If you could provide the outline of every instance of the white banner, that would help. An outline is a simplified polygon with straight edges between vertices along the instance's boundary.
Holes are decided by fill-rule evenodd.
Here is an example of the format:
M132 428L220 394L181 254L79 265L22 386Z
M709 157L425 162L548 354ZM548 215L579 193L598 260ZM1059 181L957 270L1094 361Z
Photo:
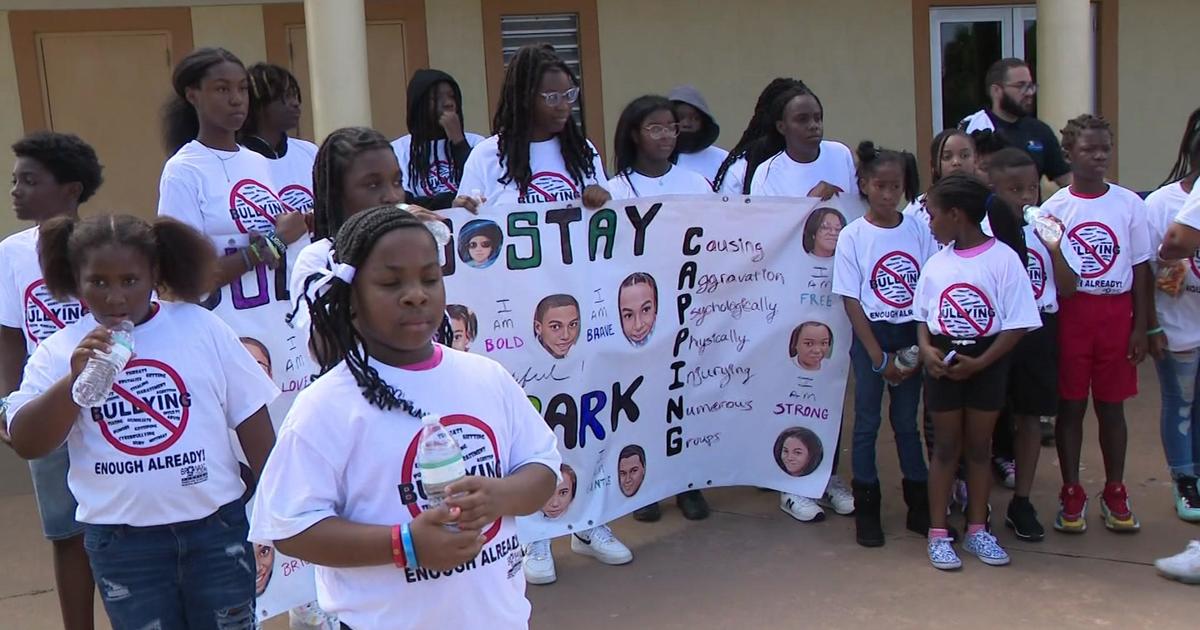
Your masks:
M457 347L494 358L509 370L559 437L565 479L541 512L520 520L521 536L527 543L603 524L643 506L687 490L736 485L762 486L813 497L823 494L837 444L852 333L839 296L832 295L833 250L839 230L861 213L859 200L763 199L673 196L615 202L598 212L552 205L511 206L474 215L459 209L447 213L455 237L445 250L445 285Z

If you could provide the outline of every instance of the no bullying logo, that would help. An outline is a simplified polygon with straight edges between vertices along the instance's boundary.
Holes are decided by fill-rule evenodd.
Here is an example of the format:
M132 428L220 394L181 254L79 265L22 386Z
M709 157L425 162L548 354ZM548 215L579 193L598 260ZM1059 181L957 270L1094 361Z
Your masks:
M920 269L914 257L903 251L894 251L882 256L873 269L870 284L876 295L883 303L894 308L907 308L912 305Z
M307 212L311 211L314 204L313 193L307 188L298 184L294 184L283 187L280 191L279 198L284 205L286 211L291 212Z
M1031 247L1027 252L1027 273L1030 279L1034 293L1035 299L1039 300L1043 297L1046 286L1046 262L1040 254Z
M167 364L155 360L134 358L130 361L122 372L105 402L91 409L91 414L106 440L119 451L133 456L148 456L158 454L169 448L181 438L187 427L189 416L190 396L179 374Z
M966 283L957 283L944 290L939 298L938 311L938 322L944 335L954 338L973 338L986 336L993 326L995 319L995 310L985 294L973 285Z
M448 192L457 192L458 189L453 180L453 168L450 162L443 160L437 160L431 165L426 177L426 181L422 183L422 187L426 195L433 195Z
M1107 225L1099 222L1084 222L1069 231L1068 238L1081 262L1080 277L1084 279L1094 279L1105 275L1113 266L1120 251L1120 246L1114 233Z
M576 199L580 196L579 190L575 183L560 173L549 171L542 171L532 175L528 189L519 199L518 203L536 203L552 201L570 201Z
M274 233L276 217L286 211L284 203L266 186L252 179L244 179L237 182L231 189L229 203L231 215L240 232L247 233L252 231L262 234Z
M41 342L59 330L73 323L89 311L78 301L58 302L50 293L43 279L38 279L27 287L24 297L26 334L37 344Z

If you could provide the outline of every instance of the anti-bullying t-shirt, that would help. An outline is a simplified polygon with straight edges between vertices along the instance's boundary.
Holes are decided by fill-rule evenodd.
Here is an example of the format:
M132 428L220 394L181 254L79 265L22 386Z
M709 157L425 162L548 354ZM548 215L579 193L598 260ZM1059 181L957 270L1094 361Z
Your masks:
M590 185L605 186L607 180L601 159L593 144L589 140L587 145L592 154L593 177L586 177L584 182L574 181L567 169L561 153L560 142L557 137L529 144L529 160L532 179L524 193L515 180L503 185L498 181L504 177L505 169L501 164L498 148L498 136L493 136L484 140L473 149L465 165L459 189L466 194L474 195L477 190L486 199L486 206L554 202L572 202L581 198L585 188Z
M274 233L276 216L293 210L276 196L273 161L244 147L234 153L214 150L194 140L183 147L165 163L160 183L159 215L174 217L203 232L213 243L219 255L233 254L249 244L249 232ZM307 349L298 343L298 335L285 322L290 309L289 279L299 253L310 241L306 234L288 246L285 263L272 271L263 263L212 293L203 305L212 310L241 336L256 340L266 347L273 378L285 393L273 409L276 417L282 417L295 392L306 385L315 369L309 363Z
M913 300L922 268L937 247L927 226L913 217L901 215L901 222L895 227L885 228L874 225L865 218L856 219L840 232L835 252L833 290L835 294L858 300L869 320L893 323L902 323L914 320Z
M648 177L634 170L620 174L609 180L607 187L613 199L618 200L663 195L713 194L710 182L701 174L674 164L665 174L659 177Z
M946 247L932 256L926 264L917 286L915 309L918 320L926 323L931 333L957 339L991 337L1008 330L1032 330L1041 326L1041 320L1025 267L1011 248L996 239L992 239L970 252L963 252L952 247Z
M39 343L74 322L87 313L87 309L76 299L72 298L62 301L55 299L46 287L38 259L37 250L39 227L33 227L12 235L0 242L0 326L21 330L25 339L28 354L32 354Z
M1023 228L1024 239L1027 249L1026 267L1037 305L1040 312L1050 314L1055 313L1059 310L1056 282L1053 267L1053 261L1049 250L1037 235L1034 227L1026 224ZM989 237L995 236L986 216L981 224L982 231Z
M1200 346L1200 296L1200 250L1184 260L1184 290L1177 296L1171 296L1160 291L1155 291L1155 305L1159 324L1164 330L1170 350L1176 352L1192 350ZM1149 240L1152 245L1162 242L1168 230L1189 196L1179 181L1162 187L1149 195L1146 200Z
M118 376L112 392L101 406L81 410L66 439L71 461L67 482L78 503L76 519L83 523L149 526L206 518L222 506L239 498L245 489L228 432L272 401L279 393L229 327L207 310L192 304L162 302L157 313L133 330L135 356ZM21 388L10 397L9 419L19 416L22 408L70 373L70 357L80 341L98 325L90 314L41 343L27 363Z
M388 526L410 522L428 506L414 460L422 422L401 410L384 411L368 403L344 362L312 383L300 395L284 423L260 483L251 520L250 539L263 545L295 536L328 517L339 517L358 523ZM450 572L441 572L418 568L397 569L392 563L356 568L316 567L319 605L354 628L526 628L530 616L515 518L505 515L483 531L487 540L478 556ZM556 438L508 372L490 359L438 346L432 360L407 370L372 362L381 377L425 412L439 415L462 448L468 475L505 477L524 465L541 464L558 474L561 461Z
M1096 295L1114 295L1131 291L1133 284L1133 266L1150 261L1154 251L1150 244L1146 224L1146 203L1135 193L1114 184L1108 184L1108 190L1102 195L1092 198L1078 195L1069 187L1061 189L1041 206L1043 211L1059 219L1065 225L1064 250L1071 246L1067 261L1079 277L1078 291Z
M274 185L278 187L277 193L280 200L289 210L301 212L311 212L313 205L313 168L318 148L315 144L297 138L287 137L287 150L282 157L268 160Z
M410 153L412 138L410 134L400 137L391 143L399 163L403 190L416 197L427 197L445 193L457 193L460 187L455 183L449 143L445 138L430 143L429 152L430 168L420 181L410 181L409 176ZM464 135L469 146L474 147L483 142L484 137L467 131Z
M853 155L845 145L832 141L821 141L817 159L809 163L795 162L784 150L760 164L752 177L750 193L759 196L777 196L806 197L813 188L823 181L838 187L844 191L838 197L852 200L860 198Z
M726 171L725 175L721 182L719 193L726 195L741 195L745 178L747 163L745 157L735 160Z

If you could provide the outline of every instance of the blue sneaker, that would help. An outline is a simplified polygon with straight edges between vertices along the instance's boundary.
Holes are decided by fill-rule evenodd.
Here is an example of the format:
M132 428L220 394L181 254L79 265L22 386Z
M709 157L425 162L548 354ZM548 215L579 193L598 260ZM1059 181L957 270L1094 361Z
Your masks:
M1176 512L1179 518L1188 522L1200 522L1200 490L1197 486L1197 477L1183 476L1176 480L1174 491Z
M928 545L928 553L931 564L936 568L942 570L953 570L961 568L962 563L952 546L952 540L947 537L929 538Z
M963 545L965 550L975 555L983 562L991 566L1002 566L1010 563L1009 555L998 543L996 538L984 529L967 537Z

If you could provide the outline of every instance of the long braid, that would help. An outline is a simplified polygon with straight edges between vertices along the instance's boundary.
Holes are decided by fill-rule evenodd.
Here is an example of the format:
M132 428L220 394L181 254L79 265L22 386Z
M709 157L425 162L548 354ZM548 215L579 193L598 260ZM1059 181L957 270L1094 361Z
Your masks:
M802 85L801 81L795 79L779 77L773 80L762 90L756 102L753 113L741 137L730 152L719 168L713 183L713 191L718 193L729 169L732 165L745 156L752 143L765 135L773 124L768 117L770 107L775 98L787 90Z
M312 299L308 299L314 338L321 339L325 347L319 358L321 374L325 373L344 361L368 403L384 410L398 409L418 418L426 414L406 398L404 392L387 383L370 364L365 340L355 325L351 298L354 286L339 279L333 279L327 291ZM392 206L382 206L356 214L348 219L338 232L335 243L335 259L359 269L381 237L395 229L419 229L428 234L421 220L410 213ZM444 316L438 330L438 343L449 345L453 334L448 320Z
M431 143L437 140L442 131L441 127L431 113L427 101L429 97L428 91L419 105L419 111L415 113L416 123L410 130L411 138L407 171L407 178L412 192L417 195L433 193L426 190L426 180L431 167L431 160L429 148ZM429 91L435 93L437 83L433 83Z
M1178 155L1170 173L1162 185L1173 183L1186 178L1194 172L1200 165L1192 163L1192 157L1200 153L1200 107L1192 112L1187 121L1184 133L1181 140Z
M797 81L796 85L778 94L771 102L764 125L764 134L747 147L745 158L747 162L742 194L749 194L755 171L762 163L786 149L786 138L777 130L776 123L782 120L787 105L794 99L801 96L812 96L823 112L823 106L817 96L801 81Z
M565 73L573 86L579 86L578 78L549 45L525 45L517 51L507 68L500 98L493 121L493 133L498 134L498 149L504 174L498 181L503 185L516 182L521 195L525 195L532 180L530 161L530 147L535 99L542 98L538 92L541 79L548 70L557 69ZM573 181L581 187L588 177L596 177L593 163L594 153L588 144L583 129L571 116L562 131L558 133L563 160Z
M299 101L301 97L298 81L287 69L280 66L259 62L248 68L250 94L249 113L239 133L243 139L256 135L259 131L259 120L267 106L294 93Z
M354 158L366 151L378 149L392 149L386 138L376 130L364 127L346 127L334 131L324 140L318 152L313 166L314 212L314 240L335 237L346 218L342 202L345 174Z

